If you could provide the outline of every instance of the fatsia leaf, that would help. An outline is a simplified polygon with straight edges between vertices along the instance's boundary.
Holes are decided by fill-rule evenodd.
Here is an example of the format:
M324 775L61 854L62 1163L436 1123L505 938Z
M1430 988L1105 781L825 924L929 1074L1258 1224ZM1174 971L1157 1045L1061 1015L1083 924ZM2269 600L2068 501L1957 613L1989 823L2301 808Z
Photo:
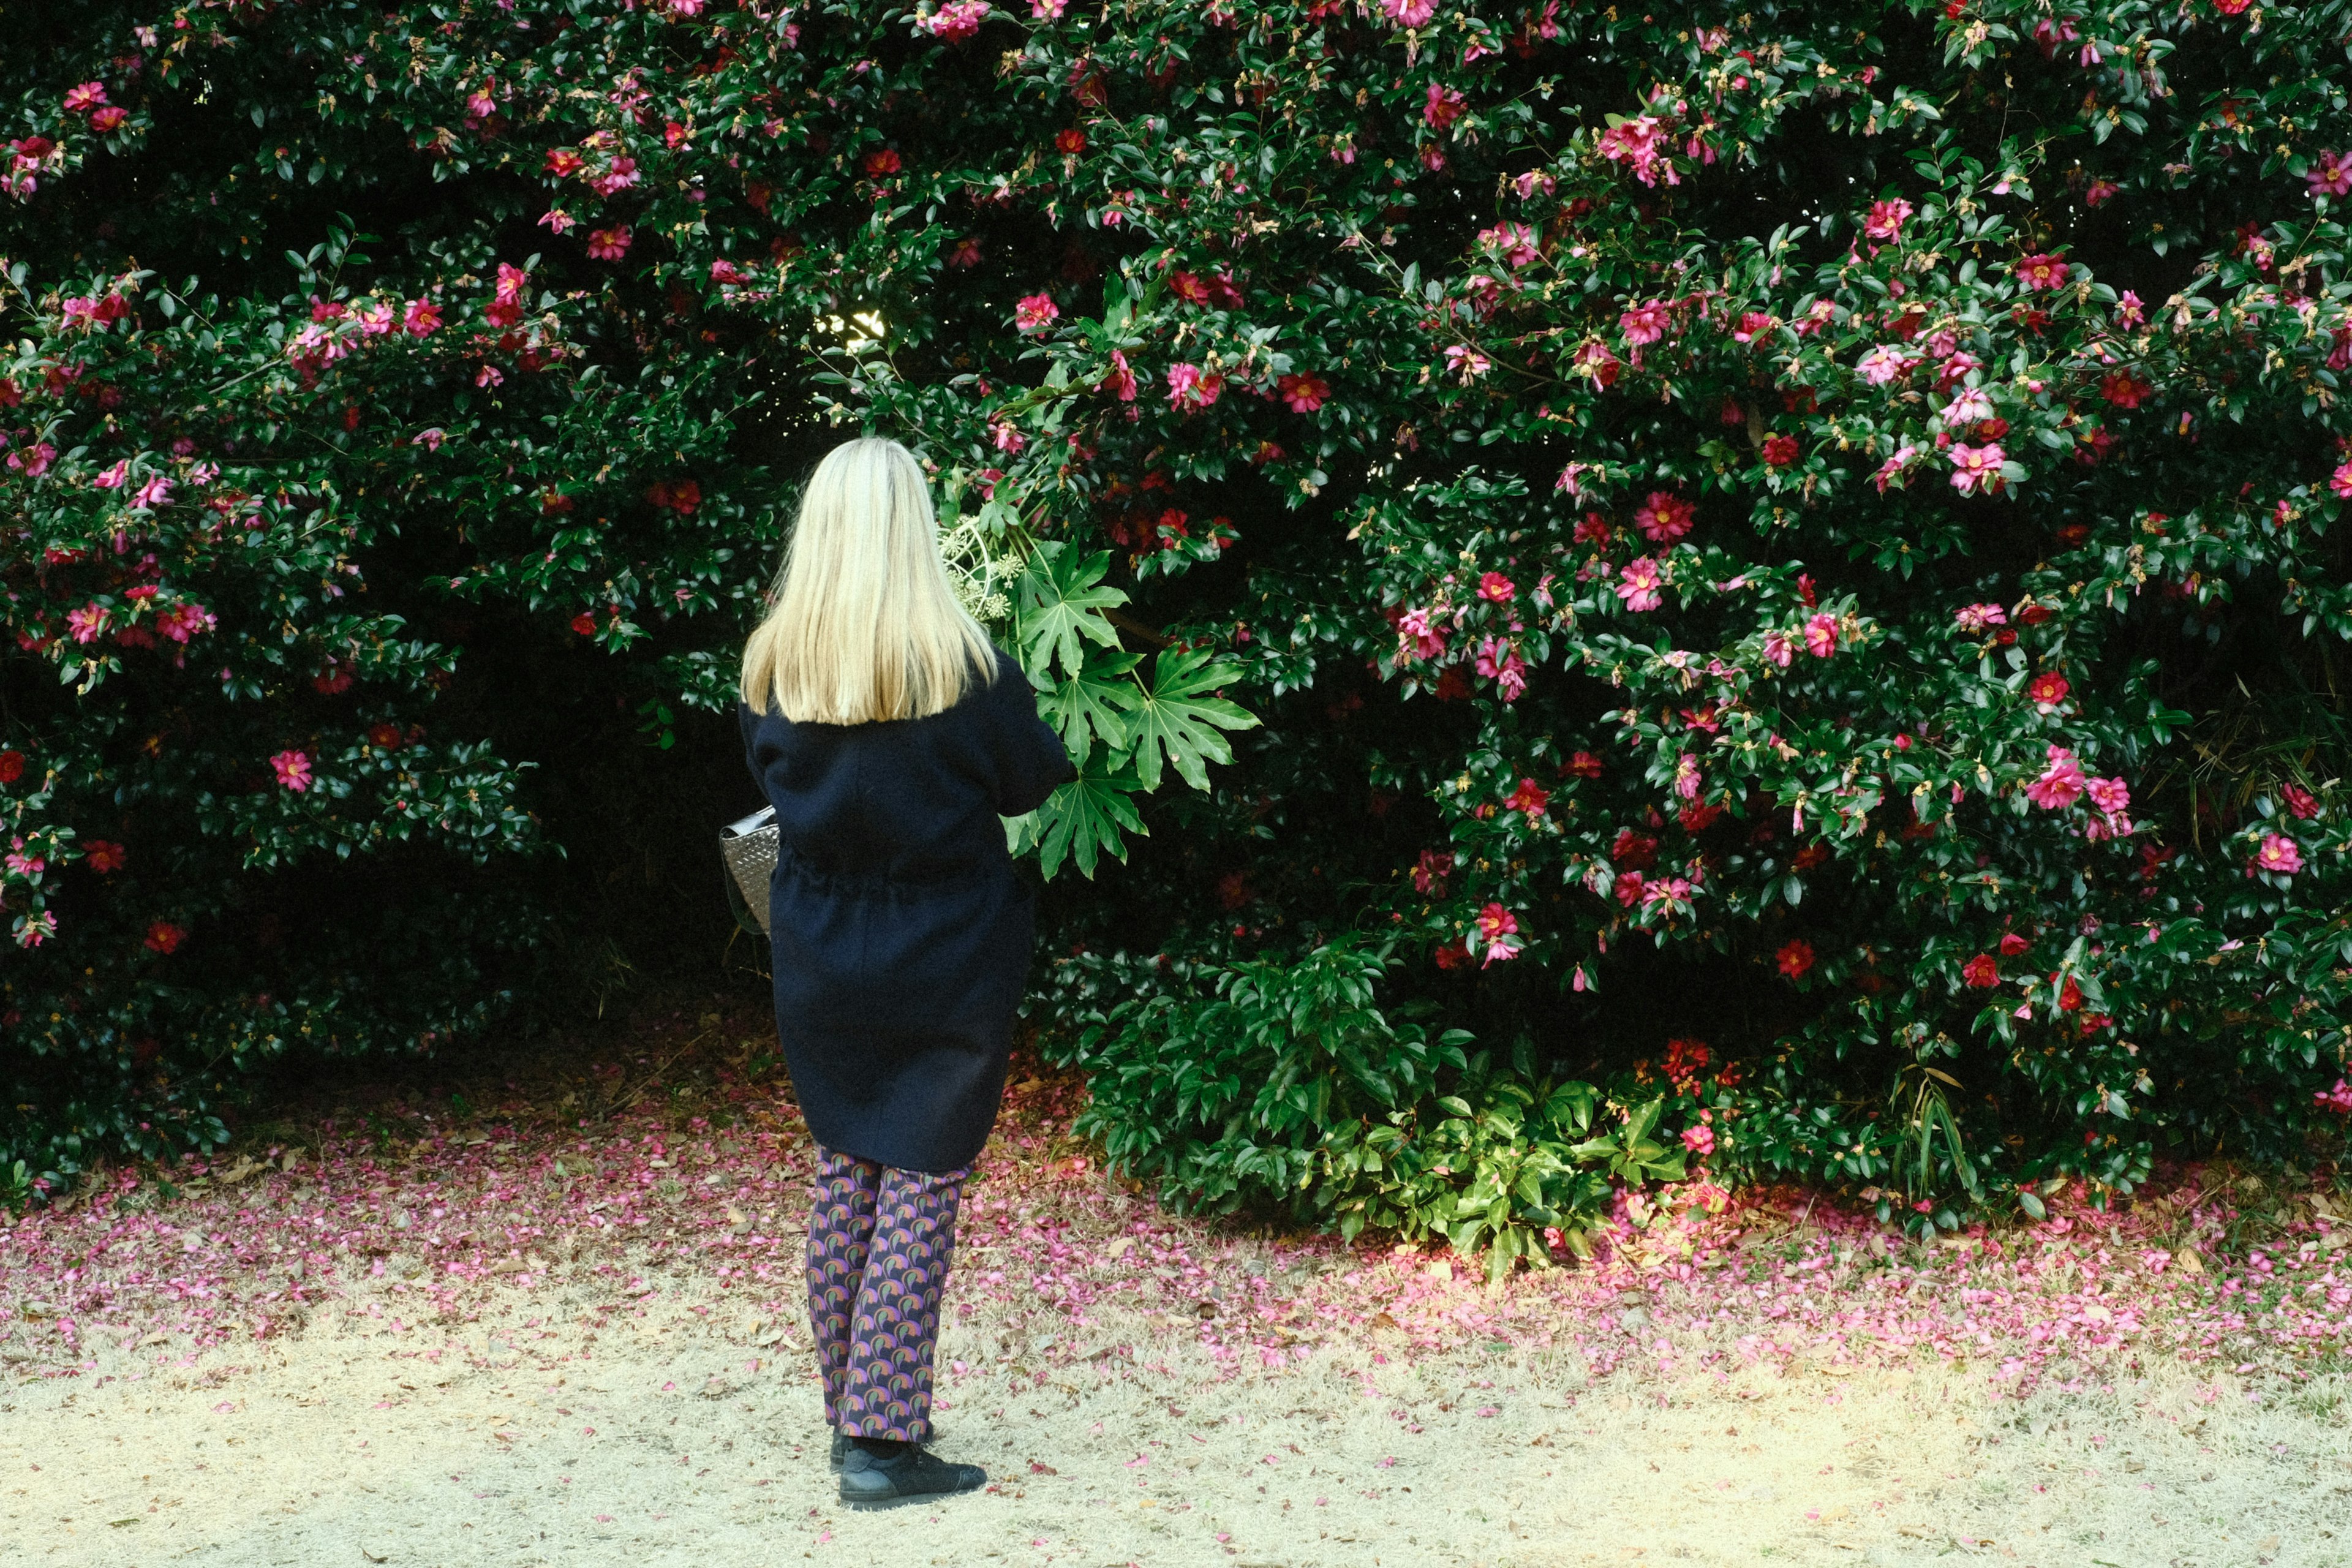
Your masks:
M1134 688L1127 678L1139 661L1139 656L1120 652L1092 654L1082 671L1066 677L1039 695L1040 713L1056 728L1072 755L1085 755L1097 736L1113 753L1127 749L1129 725L1119 710L1124 694Z
M1059 787L1034 815L1041 875L1050 879L1066 859L1090 879L1104 850L1123 861L1126 852L1121 829L1149 836L1131 797L1141 787L1130 767L1112 767L1104 752L1090 752L1076 779Z
M1082 673L1086 641L1106 647L1117 647L1117 634L1103 613L1128 601L1125 593L1101 583L1108 569L1109 552L1081 552L1056 540L1037 544L1018 583L1018 634L1023 665L1033 677L1046 675L1050 662L1057 660L1066 674Z
M1206 694L1233 678L1230 668L1213 662L1209 649L1168 648L1156 656L1150 683L1137 682L1122 698L1129 709L1129 735L1136 773L1143 790L1155 790L1160 782L1163 756L1194 789L1207 789L1206 764L1232 762L1232 749L1219 731L1242 731L1257 726L1258 719L1233 702Z

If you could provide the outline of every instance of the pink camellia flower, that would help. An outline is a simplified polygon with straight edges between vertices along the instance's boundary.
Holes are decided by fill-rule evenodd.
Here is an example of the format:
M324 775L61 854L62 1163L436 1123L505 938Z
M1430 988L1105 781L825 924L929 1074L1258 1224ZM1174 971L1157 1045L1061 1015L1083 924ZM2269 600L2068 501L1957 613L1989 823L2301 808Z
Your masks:
M2071 690L2070 684L2064 676L2055 671L2045 671L2033 678L2027 687L2027 696L2042 714L2054 713Z
M1779 972L1791 979L1801 978L1815 963L1815 952L1809 942L1799 939L1788 942L1780 949L1776 956Z
M1970 988L1994 988L2000 983L1997 962L1991 954L1979 953L1967 962L1961 972L1964 984Z
M2290 783L2284 785L2282 790L2283 801L2289 813L2299 820L2307 820L2316 816L2320 808L2318 800L2312 793L2296 784Z
M579 220L562 210L551 208L537 221L538 226L550 227L552 232L559 236L565 234L577 226Z
M1763 638L1762 649L1765 658L1778 668L1788 668L1793 660L1794 644L1784 632L1775 629L1767 632Z
M1538 191L1547 196L1557 193L1557 182L1554 176L1542 171L1528 171L1513 177L1511 184L1516 195L1523 201L1531 199Z
M76 644L89 644L103 635L110 621L110 610L105 606L91 604L70 610L67 617L68 632Z
M1657 490L1649 493L1645 502L1634 514L1634 523L1642 533L1654 543L1668 544L1690 532L1695 521L1695 504L1670 491Z
M504 379L503 372L494 365L484 364L478 370L474 379L475 385L478 388L492 388L501 384Z
M1881 494L1904 475L1906 470L1919 454L1921 449L1906 443L1899 447L1873 474L1873 482Z
M164 608L155 618L153 631L177 644L185 645L194 637L215 629L218 624L215 615L200 604L191 601L183 601Z
M131 497L130 503L134 509L157 510L171 504L173 482L160 474L149 478Z
M1506 809L1519 812L1531 818L1543 817L1548 812L1549 793L1531 778L1522 778L1503 801Z
M1873 385L1883 385L1905 374L1917 361L1917 357L1899 346L1883 344L1873 347L1856 363L1856 370L1866 383Z
M403 325L407 334L420 338L430 335L443 325L439 305L424 300L415 300L407 302L403 312Z
M2304 868L2304 862L2298 844L2290 837L2277 834L2266 834L2262 840L2253 861L2255 868L2263 872L2290 877Z
M1596 341L1586 344L1572 357L1571 365L1576 373L1591 376L1598 389L1605 390L1612 384L1622 373L1623 364L1604 343Z
M1507 604L1516 597L1516 586L1510 578L1499 573L1489 571L1481 574L1477 590L1477 597L1496 604Z
M1975 447L1956 442L1949 454L1954 471L1951 477L1951 485L1963 494L1982 493L1990 495L1997 492L2004 483L2000 469L2005 458L2003 450L1996 442Z
M8 468L20 471L29 478L38 478L48 470L57 454L55 447L47 442L39 442L28 447L12 451L8 454L5 465Z
M307 791L313 782L310 760L302 751L290 749L273 755L268 761L279 784L288 790L299 794Z
M1223 391L1223 375L1189 363L1178 363L1171 366L1168 374L1170 387L1169 400L1172 405L1181 410L1204 408L1214 404Z
M106 103L106 89L100 82L89 81L68 89L63 96L62 106L68 112L85 112Z
M1311 413L1318 409L1330 394L1329 384L1318 375L1309 373L1284 375L1277 380L1276 390L1282 401L1294 412Z
M1696 1155L1705 1156L1712 1153L1716 1146L1715 1132L1711 1126L1702 1123L1685 1128L1680 1136L1686 1151Z
M1678 755L1673 786L1678 797L1687 801L1697 801L1704 786L1703 773L1698 760L1695 753L1685 752Z
M2318 1091L2315 1093L2315 1101L2320 1108L2330 1110L2338 1115L2352 1116L2352 1085L2340 1077L2331 1090Z
M1456 344L1449 346L1443 352L1448 372L1456 374L1465 384L1486 374L1491 370L1492 361L1476 348Z
M1066 10L1067 0L1031 0L1031 14L1034 19L1041 21L1052 21L1060 19Z
M1450 852L1423 850L1411 875L1412 882L1417 892L1427 894L1434 890L1442 891L1444 884L1453 869L1454 857Z
M1742 313L1730 334L1734 342L1744 345L1753 343L1769 335L1777 329L1779 324L1776 318L1766 312L1749 311Z
M1900 197L1873 203L1865 218L1864 232L1868 237L1879 240L1893 240L1899 237L1903 225L1914 212L1912 205Z
M119 460L95 477L91 482L95 488L105 489L121 488L127 481L129 471L129 459Z
M1423 112L1425 123L1433 129L1442 132L1449 129L1462 117L1466 108L1466 101L1463 94L1457 90L1433 81L1428 87Z
M587 253L590 258L618 262L625 257L633 242L632 231L628 226L617 226L612 228L592 231L587 245Z
M2093 177L2084 194L2086 205L2095 208L2121 193L2122 187L2117 184L2103 177Z
M2145 302L2132 290L2127 289L2119 293L2116 307L2116 319L2118 324L2126 328L2137 327L2145 323Z
M2126 782L2119 778L2090 778L2087 783L2087 792L2094 806L2108 817L2121 817L2127 810L2131 802Z
M2055 810L2070 805L2085 792L2087 781L2078 761L2070 750L2052 744L2047 750L2048 765L2045 770L2026 790L2028 799L2043 809Z
M2331 475L2329 484L2332 492L2342 498L2352 499L2352 462L2347 462L2337 467Z
M1808 652L1818 658L1827 658L1834 654L1839 643L1838 623L1835 616L1821 613L1809 617L1802 629L1803 640Z
M1938 416L1947 427L1956 429L1994 417L1994 408L1989 397L1980 388L1962 387L1956 395L1940 412Z
M2063 256L2053 253L2038 253L2022 258L2013 268L2013 274L2028 290L2051 290L2063 287L2069 279L2069 267Z
M1015 324L1021 331L1027 332L1041 330L1058 318L1058 308L1047 295L1040 293L1017 300L1014 310Z
M1640 612L1657 609L1662 601L1662 580L1658 562L1647 556L1635 559L1621 570L1621 580L1612 589L1630 610Z
M577 173L583 167L585 160L580 152L567 148L551 149L544 155L543 169L560 178L567 178Z
M2342 195L2352 192L2352 156L2331 150L2321 152L2314 161L2305 176L2311 195Z
M1628 343L1637 348L1659 341L1664 334L1670 320L1666 306L1661 301L1649 301L1620 314L1620 325Z
M995 450L1010 454L1016 454L1024 448L1027 443L1026 436L1015 426L1008 423L997 423L991 427Z
M90 114L89 123L93 131L101 134L110 133L121 128L129 119L128 111L121 107L110 105L97 110Z
M1101 389L1113 392L1120 401L1132 403L1137 399L1138 380L1121 351L1112 351L1110 368L1098 385Z
M1432 612L1422 607L1403 611L1396 622L1401 639L1400 651L1404 657L1432 661L1443 655L1446 647L1446 637L1444 631L1433 624Z
M1537 232L1524 223L1505 222L1479 232L1476 237L1481 245L1494 248L1512 268L1523 268L1540 258ZM1494 286L1489 279L1486 287L1491 289Z
M739 285L745 281L745 276L731 259L719 258L712 262L709 270L709 276L712 282L723 285Z
M1479 675L1496 681L1498 693L1506 702L1515 701L1524 693L1526 687L1526 664L1507 642L1489 637L1482 640L1476 652L1475 665Z
M1519 928L1515 914L1497 902L1488 902L1474 920L1474 944L1484 942L1486 963L1513 957L1520 945L1517 936Z
M1679 184L1679 175L1670 162L1661 163L1661 152L1664 145L1661 123L1655 116L1644 115L1609 128L1596 142L1596 151L1606 160L1627 164L1644 186L1654 186L1662 169L1669 185Z
M1956 613L1956 622L1960 629L1972 635L1980 635L1990 627L2007 624L2007 616L2002 607L1995 604L1979 603L1964 606Z
M446 434L440 427L430 427L418 433L411 441L412 445L422 447L432 452L437 452L446 438Z
M1393 25L1405 27L1419 27L1432 19L1435 10L1434 0L1380 0L1381 14Z
M986 0L950 0L929 16L918 16L916 27L944 41L957 42L974 37L992 8Z

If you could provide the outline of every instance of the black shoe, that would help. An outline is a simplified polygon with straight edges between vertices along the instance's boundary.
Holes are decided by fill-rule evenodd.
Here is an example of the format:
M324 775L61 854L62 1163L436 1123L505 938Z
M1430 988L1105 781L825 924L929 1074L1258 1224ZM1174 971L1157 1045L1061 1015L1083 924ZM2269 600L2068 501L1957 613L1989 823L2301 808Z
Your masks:
M829 1459L829 1469L837 1474L843 1469L845 1457L849 1447L849 1438L836 1428L831 1430Z
M880 1458L852 1443L844 1460L839 1486L840 1500L853 1509L876 1510L927 1500L937 1497L977 1490L987 1484L986 1472L979 1467L944 1462L919 1446L910 1445L891 1458Z

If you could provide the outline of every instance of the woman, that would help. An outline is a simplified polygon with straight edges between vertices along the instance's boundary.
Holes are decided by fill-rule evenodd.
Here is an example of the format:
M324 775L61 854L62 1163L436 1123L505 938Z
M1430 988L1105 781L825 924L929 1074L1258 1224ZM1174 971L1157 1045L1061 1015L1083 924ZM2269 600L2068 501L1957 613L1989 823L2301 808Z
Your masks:
M961 1188L993 1126L1033 939L1033 908L1013 873L1000 817L1030 812L1075 773L1055 732L1039 719L1028 679L959 603L942 562L925 475L903 447L861 438L831 451L811 478L771 610L744 649L740 717L751 765L775 810L781 845L770 894L775 1006L783 1053L819 1157L806 1261L812 1320L844 1503L876 1508L984 1486L982 1468L941 1462L926 1449L934 1346Z

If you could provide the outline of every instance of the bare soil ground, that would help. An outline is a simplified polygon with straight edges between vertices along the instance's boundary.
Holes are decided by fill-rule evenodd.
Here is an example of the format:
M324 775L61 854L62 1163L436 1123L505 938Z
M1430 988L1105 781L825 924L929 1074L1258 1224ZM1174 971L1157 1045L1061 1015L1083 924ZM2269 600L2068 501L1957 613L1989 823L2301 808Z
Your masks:
M2352 1563L2352 1412L2342 1366L2346 1232L2326 1195L2224 1201L2207 1174L2125 1218L2072 1211L2054 1228L1920 1248L1798 1195L1628 1226L1602 1264L1519 1278L1497 1293L1446 1257L1176 1220L1099 1173L1061 1132L1076 1087L1046 1075L1024 1079L969 1198L941 1362L939 1450L991 1468L989 1491L934 1506L856 1515L835 1501L796 1290L807 1142L775 1085L726 1042L757 1026L717 1016L646 1026L640 1046L504 1083L335 1085L199 1175L125 1172L0 1234L0 1561L69 1564L1144 1564L1905 1563L1948 1558L2129 1568Z

